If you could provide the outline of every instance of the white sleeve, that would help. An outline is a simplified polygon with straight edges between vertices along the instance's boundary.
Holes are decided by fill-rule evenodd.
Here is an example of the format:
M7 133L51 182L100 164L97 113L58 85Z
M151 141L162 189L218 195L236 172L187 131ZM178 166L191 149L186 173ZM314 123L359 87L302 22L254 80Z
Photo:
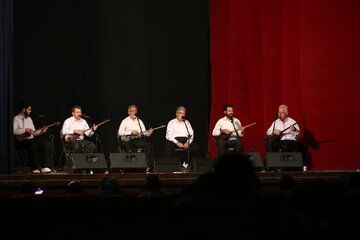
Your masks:
M212 132L212 135L215 136L219 136L221 133L221 127L220 120L218 120Z
M297 125L295 126L296 130L294 132L295 138L297 138L301 136L301 133L299 125Z
M189 121L186 121L188 125L190 136L191 134L190 142L189 140L190 144L193 142L194 136L194 132L191 125Z
M89 137L93 136L94 132L92 129L90 130L89 130L85 132L85 135ZM90 128L86 120L84 120L85 124L84 123L85 129L83 130L86 130Z
M127 130L129 129L126 129L126 124L125 120L122 120L122 121L119 127L118 132L118 136L122 136L131 135L131 129Z
M270 136L272 135L273 128L275 123L275 120L271 125L267 131L267 135Z
M62 130L61 130L63 135L72 134L73 134L73 130L71 130L71 126L70 119L66 119L63 124Z
M15 117L14 116L13 123L13 127L14 133L12 134L17 135L25 133L25 129L23 125L20 123L19 118Z
M241 128L242 125L241 124L240 120L236 119L235 123L236 122L239 124L234 124L239 126L236 126L236 129ZM240 137L242 137L246 134L244 132L243 134L241 130L239 130L237 131Z
M175 143L177 143L177 141L173 135L174 135L173 132L173 125L172 121L170 121L167 126L166 135L166 139Z

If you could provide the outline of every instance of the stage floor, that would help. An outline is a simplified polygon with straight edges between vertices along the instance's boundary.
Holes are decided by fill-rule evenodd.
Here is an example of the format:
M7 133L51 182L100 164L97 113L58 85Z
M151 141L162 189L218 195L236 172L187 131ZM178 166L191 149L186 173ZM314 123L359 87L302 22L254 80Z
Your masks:
M128 195L137 195L146 191L145 180L149 174L143 173L117 173L101 174L97 173L93 174L73 174L61 172L46 174L12 174L0 175L0 198L6 198L13 197L21 194L21 186L26 182L30 181L35 185L44 190L44 195L49 196L62 196L66 187L70 181L78 181L82 187L82 194L96 194L100 193L100 183L103 178L114 178L118 179L121 185L123 194ZM289 175L293 177L295 185L300 185L318 179L322 179L328 182L337 183L346 183L351 175L357 171L346 170L342 171L283 171L279 172L271 171L256 172L262 187L264 191L271 191L278 188L278 183L282 176ZM197 173L150 173L159 175L163 189L169 193L178 193L195 183L196 179L203 173L199 172Z

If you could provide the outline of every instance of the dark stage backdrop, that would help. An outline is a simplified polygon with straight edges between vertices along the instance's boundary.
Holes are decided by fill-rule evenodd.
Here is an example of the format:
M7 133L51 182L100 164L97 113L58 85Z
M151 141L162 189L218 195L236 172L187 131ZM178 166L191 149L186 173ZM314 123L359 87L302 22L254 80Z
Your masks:
M139 115L147 128L154 127L165 124L175 116L175 111L178 104L187 107L188 117L195 131L195 140L200 146L199 156L204 156L207 149L210 96L209 45L209 8L207 0L196 1L188 0L163 0L159 1L133 0L122 1L112 0L70 0L38 1L16 0L14 4L15 77L15 104L22 100L30 102L35 113L45 115L48 124L58 121L62 122L71 115L71 106L81 104L85 113L93 118L95 124L111 118L111 121L101 126L98 131L102 145L102 151L106 153L115 152L118 146L116 136L121 120L127 116L127 105L132 104L138 105ZM163 156L163 149L165 141L165 128L154 132L151 140L155 146L155 156ZM49 135L54 134L58 154L60 154L59 137L60 126L49 129ZM33 114L33 118L38 127L45 121Z
M359 105L360 81L360 46L360 1L349 0L210 0L210 27L212 86L212 97L210 129L213 127L218 118L222 116L222 104L231 103L235 105L236 116L245 124L257 122L255 126L247 129L246 135L243 139L246 151L257 145L265 136L266 131L272 122L278 106L283 103L289 106L290 116L296 120L305 119L300 125L303 134L300 140L303 146L307 164L312 165L312 169L319 170L356 169L360 168L359 153L359 137L357 121L360 117ZM264 145L262 144L255 149L264 155Z

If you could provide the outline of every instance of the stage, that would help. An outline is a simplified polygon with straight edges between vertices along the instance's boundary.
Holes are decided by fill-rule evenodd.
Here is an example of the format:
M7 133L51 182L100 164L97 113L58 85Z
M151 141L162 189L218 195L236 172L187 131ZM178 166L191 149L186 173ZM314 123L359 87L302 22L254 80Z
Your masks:
M12 174L0 175L0 198L6 198L15 197L21 194L21 186L26 182L31 182L36 186L42 189L44 196L60 196L64 195L66 187L71 181L79 181L82 188L81 195L95 195L100 193L100 183L103 178L116 178L120 182L123 195L131 196L135 196L146 191L145 180L148 175L155 174L159 176L163 190L169 193L179 193L185 189L193 185L202 172L190 173L117 173L101 174L97 173L93 174L73 174L61 172L46 174ZM262 190L270 192L278 189L279 180L285 175L289 175L293 177L294 181L294 186L300 186L316 179L321 179L330 183L342 183L346 184L350 176L357 171L346 170L338 171L267 171L256 172Z

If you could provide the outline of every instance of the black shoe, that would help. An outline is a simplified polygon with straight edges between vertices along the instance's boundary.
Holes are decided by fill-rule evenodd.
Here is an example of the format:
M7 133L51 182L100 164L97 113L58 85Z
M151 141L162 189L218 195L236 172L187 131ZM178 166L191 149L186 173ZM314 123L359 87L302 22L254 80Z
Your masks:
M146 169L146 173L152 173L154 171L152 169L148 168Z

